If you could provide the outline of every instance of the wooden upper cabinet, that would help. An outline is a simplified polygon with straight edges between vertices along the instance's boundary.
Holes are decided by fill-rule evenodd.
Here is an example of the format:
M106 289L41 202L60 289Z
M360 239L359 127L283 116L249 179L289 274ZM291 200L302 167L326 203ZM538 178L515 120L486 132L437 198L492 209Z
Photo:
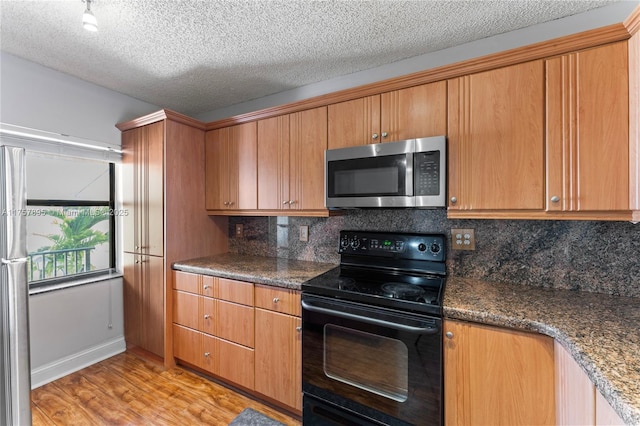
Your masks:
M547 103L547 160L547 185L546 210L551 211L618 211L630 209L629 131L629 81L628 44L623 41L546 60Z
M554 340L547 336L457 321L445 321L444 330L448 337L444 341L444 381L445 425L555 425L554 368Z
M407 88L334 104L328 106L328 145L330 149L374 143L387 142L423 137L442 135L446 134L447 126L447 104L446 81L441 81Z
M544 62L539 60L456 78L448 81L448 91L449 217L456 217L456 210L543 210L544 203Z
M122 133L123 163L123 207L128 213L123 217L125 230L123 244L124 251L134 253L163 256L164 248L164 187L163 183L164 169L164 120L141 127L128 130Z
M289 195L289 114L258 121L258 208L262 210L269 210L288 209L290 200Z
M327 107L317 108L258 121L258 210L324 210L324 152L327 147Z
M211 130L206 133L205 150L206 210L255 210L257 206L257 138L256 123L252 122L220 129Z

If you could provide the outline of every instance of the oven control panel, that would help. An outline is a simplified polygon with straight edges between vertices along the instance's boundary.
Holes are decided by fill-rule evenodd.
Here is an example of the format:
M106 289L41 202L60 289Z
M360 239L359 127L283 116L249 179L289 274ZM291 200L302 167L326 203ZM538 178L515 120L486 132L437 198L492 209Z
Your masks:
M392 257L407 259L440 261L444 261L446 252L444 244L445 236L441 234L426 234L350 231L341 231L338 252L342 254L350 254L354 255Z

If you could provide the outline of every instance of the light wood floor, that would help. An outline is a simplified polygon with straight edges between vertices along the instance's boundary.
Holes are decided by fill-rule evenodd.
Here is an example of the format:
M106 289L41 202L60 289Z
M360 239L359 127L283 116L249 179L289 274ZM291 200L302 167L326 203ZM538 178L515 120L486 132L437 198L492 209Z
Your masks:
M33 390L31 394L33 426L50 425L190 425L226 425L245 408L253 408L287 425L301 425L299 421L236 392L179 367L169 370L129 352L125 352Z

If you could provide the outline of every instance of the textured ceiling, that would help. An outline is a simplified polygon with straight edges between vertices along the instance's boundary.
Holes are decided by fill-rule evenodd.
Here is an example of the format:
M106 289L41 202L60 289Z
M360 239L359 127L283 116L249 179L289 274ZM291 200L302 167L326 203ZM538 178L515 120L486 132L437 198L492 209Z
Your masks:
M81 27L81 17L85 7L81 0L31 1L0 0L0 48L4 51L150 103L191 115L196 115L271 94L386 64L603 6L612 1L518 1L297 1L265 0L244 1L94 0L91 7L98 21L99 31L92 34Z

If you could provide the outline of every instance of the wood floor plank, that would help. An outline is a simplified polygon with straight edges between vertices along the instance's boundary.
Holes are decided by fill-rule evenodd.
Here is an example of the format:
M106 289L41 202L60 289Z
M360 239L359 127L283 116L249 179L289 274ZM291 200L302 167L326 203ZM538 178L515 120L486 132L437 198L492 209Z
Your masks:
M54 382L51 382L33 390L31 396L33 403L56 425L60 425L64 426L71 425L86 425L99 424L78 403L77 401L66 393Z
M58 383L66 393L73 397L93 418L98 419L98 423L113 425L122 425L141 424L145 422L145 418L131 409L131 408L105 393L101 388L88 381L84 376L84 372L79 372L59 379Z
M252 408L289 426L301 426L300 421L246 396L181 367L165 370L163 366L132 353L125 352L36 389L32 391L33 426L72 425L155 425L162 426L185 425L226 425L245 408Z

